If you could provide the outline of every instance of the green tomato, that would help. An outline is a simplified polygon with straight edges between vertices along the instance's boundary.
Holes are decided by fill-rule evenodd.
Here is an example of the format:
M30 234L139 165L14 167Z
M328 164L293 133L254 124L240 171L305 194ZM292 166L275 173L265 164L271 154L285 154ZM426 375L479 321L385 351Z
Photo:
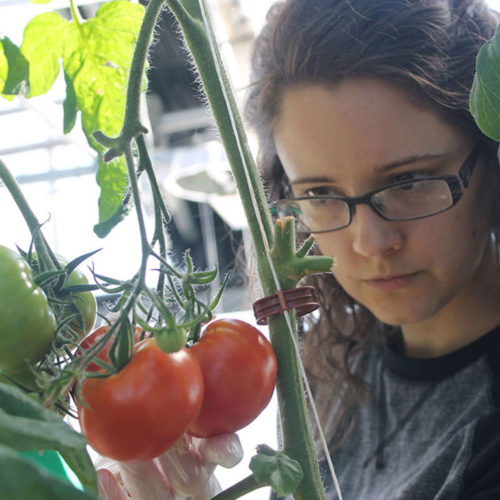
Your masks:
M172 353L178 351L185 346L187 339L187 335L182 329L178 328L174 328L170 329L165 326L161 331L155 332L154 336L157 345L160 350L166 353Z
M43 290L37 286L33 279L32 271L25 259L10 249L0 246L0 370L8 375L26 371L27 367L26 362L33 364L42 358L49 348L54 335L55 327L55 319Z
M71 300L73 304L77 309L81 317L81 321L76 321L71 323L71 326L77 330L81 331L81 326L83 326L83 334L87 334L91 332L95 323L97 308L96 299L91 291L81 292L71 294ZM88 280L84 273L78 269L74 269L66 281L66 286L84 285L88 284Z

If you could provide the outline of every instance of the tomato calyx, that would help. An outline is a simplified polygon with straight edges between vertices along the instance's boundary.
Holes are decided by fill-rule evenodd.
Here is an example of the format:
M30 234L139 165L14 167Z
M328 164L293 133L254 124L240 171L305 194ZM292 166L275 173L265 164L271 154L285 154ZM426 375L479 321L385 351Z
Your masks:
M98 289L97 285L89 283L87 277L78 267L86 260L100 250L96 250L82 255L68 262L63 258L57 256L50 251L48 259L30 249L27 253L18 247L18 251L26 260L33 271L35 281L46 293L56 318L57 324L57 331L64 331L61 335L57 336L57 348L63 347L65 343L70 343L90 332L94 325L97 312L97 304L92 292Z

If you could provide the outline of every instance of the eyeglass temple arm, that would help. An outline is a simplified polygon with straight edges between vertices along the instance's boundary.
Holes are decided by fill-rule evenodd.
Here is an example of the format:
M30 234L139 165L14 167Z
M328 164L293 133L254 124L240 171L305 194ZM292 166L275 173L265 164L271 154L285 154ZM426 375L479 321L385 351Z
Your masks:
M468 156L458 172L459 177L465 189L469 186L470 179L476 165L480 151L480 146L478 143L474 148Z

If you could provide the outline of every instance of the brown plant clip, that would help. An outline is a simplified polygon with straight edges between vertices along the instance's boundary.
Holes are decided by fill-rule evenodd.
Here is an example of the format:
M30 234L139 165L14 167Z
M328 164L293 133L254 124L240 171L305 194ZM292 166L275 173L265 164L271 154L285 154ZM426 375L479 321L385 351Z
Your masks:
M258 325L263 325L267 324L267 317L282 313L287 310L296 309L297 316L302 316L315 310L319 307L319 303L315 289L310 286L303 286L287 290L277 290L274 294L258 300L253 304L253 310Z

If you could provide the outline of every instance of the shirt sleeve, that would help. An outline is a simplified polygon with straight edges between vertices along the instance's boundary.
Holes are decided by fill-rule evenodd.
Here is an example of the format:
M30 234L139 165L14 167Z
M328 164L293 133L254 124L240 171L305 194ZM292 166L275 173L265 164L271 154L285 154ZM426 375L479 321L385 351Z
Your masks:
M469 462L463 474L463 488L459 500L490 500L494 498L500 498L500 410L497 410L479 420L475 434Z

